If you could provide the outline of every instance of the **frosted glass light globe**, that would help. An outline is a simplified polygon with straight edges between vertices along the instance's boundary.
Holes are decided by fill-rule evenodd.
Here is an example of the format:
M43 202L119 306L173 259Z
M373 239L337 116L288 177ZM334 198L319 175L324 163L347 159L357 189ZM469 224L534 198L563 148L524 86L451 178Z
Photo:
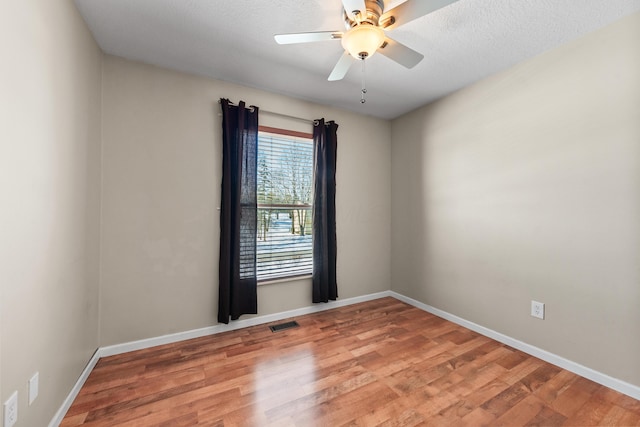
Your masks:
M385 36L384 31L379 27L371 25L361 24L348 30L342 37L342 45L349 53L353 58L362 59L372 56L381 45L383 44Z

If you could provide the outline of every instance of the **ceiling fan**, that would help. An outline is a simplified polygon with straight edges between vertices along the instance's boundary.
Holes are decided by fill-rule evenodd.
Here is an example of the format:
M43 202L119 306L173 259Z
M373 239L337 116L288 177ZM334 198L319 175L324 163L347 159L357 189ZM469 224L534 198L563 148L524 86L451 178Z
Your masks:
M280 44L292 44L336 40L340 40L345 51L335 66L328 79L330 81L341 80L346 74L355 59L364 60L372 56L376 51L407 68L412 68L424 58L422 54L388 37L385 32L450 4L458 0L408 0L386 12L384 10L384 0L342 0L344 21L347 29L345 32L335 31L327 31L284 34L275 35L275 41Z

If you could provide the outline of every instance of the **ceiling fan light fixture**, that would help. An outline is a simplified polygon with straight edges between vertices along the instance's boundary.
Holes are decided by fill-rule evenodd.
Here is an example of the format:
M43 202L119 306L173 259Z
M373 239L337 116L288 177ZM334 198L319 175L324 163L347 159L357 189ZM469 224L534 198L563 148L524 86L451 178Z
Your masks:
M385 37L384 31L380 27L366 24L362 24L354 27L347 31L342 37L342 45L346 51L348 51L351 56L358 59L364 59L373 55L379 47L383 44Z

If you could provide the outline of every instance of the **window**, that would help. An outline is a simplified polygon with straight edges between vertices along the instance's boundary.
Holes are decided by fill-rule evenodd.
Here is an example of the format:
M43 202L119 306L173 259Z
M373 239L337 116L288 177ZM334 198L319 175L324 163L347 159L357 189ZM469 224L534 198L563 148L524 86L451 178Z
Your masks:
M312 207L314 182L313 177L313 135L261 126L258 136L257 187L258 218L257 229L257 277L259 281L311 274L313 269L312 248Z

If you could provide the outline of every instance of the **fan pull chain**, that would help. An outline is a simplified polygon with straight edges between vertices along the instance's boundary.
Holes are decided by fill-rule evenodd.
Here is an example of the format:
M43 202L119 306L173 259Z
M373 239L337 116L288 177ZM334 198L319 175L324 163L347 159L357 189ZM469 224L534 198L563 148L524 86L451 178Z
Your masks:
M362 84L361 95L361 101L359 101L363 104L366 102L365 95L367 91L366 87L365 76L365 60L364 56L361 60L362 64L362 73L361 80Z

